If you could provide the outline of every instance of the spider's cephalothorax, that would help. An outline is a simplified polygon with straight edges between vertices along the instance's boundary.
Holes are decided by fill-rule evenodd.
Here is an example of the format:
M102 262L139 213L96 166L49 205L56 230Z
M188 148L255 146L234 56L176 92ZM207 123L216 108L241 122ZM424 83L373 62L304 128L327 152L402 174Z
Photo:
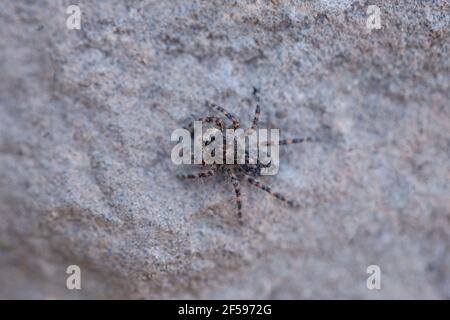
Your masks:
M203 166L208 166L210 167L208 171L195 174L178 175L179 178L187 179L206 178L214 175L218 172L224 173L230 177L235 191L239 218L242 216L242 207L240 186L240 182L239 178L243 178L252 185L260 189L265 191L280 200L285 202L291 206L295 206L295 203L279 193L272 191L270 187L259 182L256 178L261 175L261 168L268 167L257 160L256 164L250 164L247 160L245 164L238 164L237 161L233 164L217 164L209 165L203 164ZM207 102L207 105L223 114L231 123L228 128L236 129L240 127L240 122L235 116L221 107L215 104ZM227 128L224 119L214 116L210 116L198 119L204 123L208 123L223 132ZM279 145L286 145L311 141L311 138L299 138L297 139L287 139L279 141ZM249 130L255 130L257 127L260 115L260 106L257 104L254 118L251 126ZM224 148L223 153L226 154L226 144L224 143ZM192 131L192 123L188 128ZM246 159L248 155L246 152Z

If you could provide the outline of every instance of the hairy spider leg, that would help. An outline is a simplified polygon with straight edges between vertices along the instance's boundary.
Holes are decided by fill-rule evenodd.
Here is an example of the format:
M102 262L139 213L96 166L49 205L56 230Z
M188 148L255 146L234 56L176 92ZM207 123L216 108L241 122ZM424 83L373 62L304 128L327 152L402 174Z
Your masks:
M296 206L295 202L291 200L289 200L283 195L277 192L272 191L270 187L263 184L254 178L245 173L243 173L247 181L254 186L264 191L265 191L276 198L286 203L290 206Z
M284 139L279 141L279 145L287 145L300 143L307 142L311 142L313 141L312 138L306 137L308 138L302 138ZM266 144L270 145L273 145L274 143L275 142L271 141Z
M236 202L238 210L238 217L241 218L242 216L242 207L241 196L240 183L236 175L232 169L228 168L227 169L229 175L230 175L233 186L235 191L236 197Z
M207 102L207 105L219 111L220 112L231 121L232 121L232 128L236 129L239 128L240 123L239 122L239 121L234 115L227 111L223 108L213 103L209 102Z
M181 174L176 176L180 178L183 179L189 179L204 178L212 176L216 174L216 170L212 169L205 172L202 172L194 174Z
M260 107L258 103L256 106L255 115L252 123L251 130L255 130L257 127L259 121L260 115Z

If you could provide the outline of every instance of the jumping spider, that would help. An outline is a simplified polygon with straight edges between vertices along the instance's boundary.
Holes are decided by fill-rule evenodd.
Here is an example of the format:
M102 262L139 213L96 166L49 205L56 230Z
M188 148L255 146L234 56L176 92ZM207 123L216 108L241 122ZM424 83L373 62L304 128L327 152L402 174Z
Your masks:
M250 184L268 193L278 199L286 203L290 206L298 205L293 201L288 199L283 195L277 192L272 191L270 187L261 183L255 178L261 175L261 168L267 167L257 160L257 164L249 164L248 161L244 164L237 164L237 160L234 164L222 164L206 165L204 162L202 166L207 166L211 167L208 171L195 174L186 174L178 175L179 178L188 179L204 178L213 176L218 172L226 174L230 177L235 191L239 219L242 215L242 208L240 182L238 177L243 177ZM231 121L231 124L228 128L236 129L240 127L240 122L235 116L221 107L213 103L207 102L208 106L218 111L225 116L227 120ZM223 119L216 116L207 116L197 120L210 124L223 132L227 128ZM279 145L288 145L296 143L309 142L313 140L310 138L296 138L294 139L285 139L279 141ZM260 116L260 107L258 103L250 130L256 130ZM224 142L223 148L224 158L226 151L226 145ZM193 123L192 123L188 127L192 134ZM248 154L246 154L246 161L248 158ZM254 90L254 94L258 91Z

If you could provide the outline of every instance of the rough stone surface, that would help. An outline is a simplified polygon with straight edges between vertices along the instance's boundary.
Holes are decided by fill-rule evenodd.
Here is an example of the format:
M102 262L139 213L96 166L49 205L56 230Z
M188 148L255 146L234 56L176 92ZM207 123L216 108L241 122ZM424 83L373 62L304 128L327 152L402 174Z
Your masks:
M356 1L338 0L298 1L78 1L82 11L81 31L66 29L66 7L74 1L5 1L0 2L0 298L450 298L450 116L449 1ZM238 222L231 182L222 176L195 182L180 182L175 174L195 169L172 165L170 133L193 119L210 113L203 101L211 100L236 113L244 124L249 124L254 111L253 85L261 90L262 126L280 128L284 137L315 136L319 143L291 146L282 151L280 174L261 180L303 204L300 209L291 209L243 182L244 218ZM82 291L66 290L66 267L75 263L82 269ZM382 291L366 289L366 266L378 264L382 271ZM380 5L382 30L366 29L367 5Z

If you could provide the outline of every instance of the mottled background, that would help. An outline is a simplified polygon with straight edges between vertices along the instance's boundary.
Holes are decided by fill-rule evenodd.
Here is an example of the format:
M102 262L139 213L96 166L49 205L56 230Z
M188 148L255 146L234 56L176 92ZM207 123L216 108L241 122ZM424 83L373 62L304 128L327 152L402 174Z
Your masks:
M450 1L358 1L336 0L298 1L121 1L26 1L2 0L0 10L0 298L331 298L450 298ZM303 205L294 210L243 182L243 223L236 217L233 188L228 178L221 176L186 183L175 178L178 172L192 172L193 168L172 165L170 133L198 116L213 114L203 103L211 99L239 116L243 124L250 124L255 104L251 87L261 89L262 126L281 129L282 137L312 136L320 142L293 146L282 150L280 174L260 179ZM66 267L75 263L82 269L82 290L66 290ZM382 291L366 289L366 268L375 263L382 270ZM66 29L66 6L79 3L82 13L80 30ZM368 30L366 24L368 4L377 4L381 10L382 30Z

